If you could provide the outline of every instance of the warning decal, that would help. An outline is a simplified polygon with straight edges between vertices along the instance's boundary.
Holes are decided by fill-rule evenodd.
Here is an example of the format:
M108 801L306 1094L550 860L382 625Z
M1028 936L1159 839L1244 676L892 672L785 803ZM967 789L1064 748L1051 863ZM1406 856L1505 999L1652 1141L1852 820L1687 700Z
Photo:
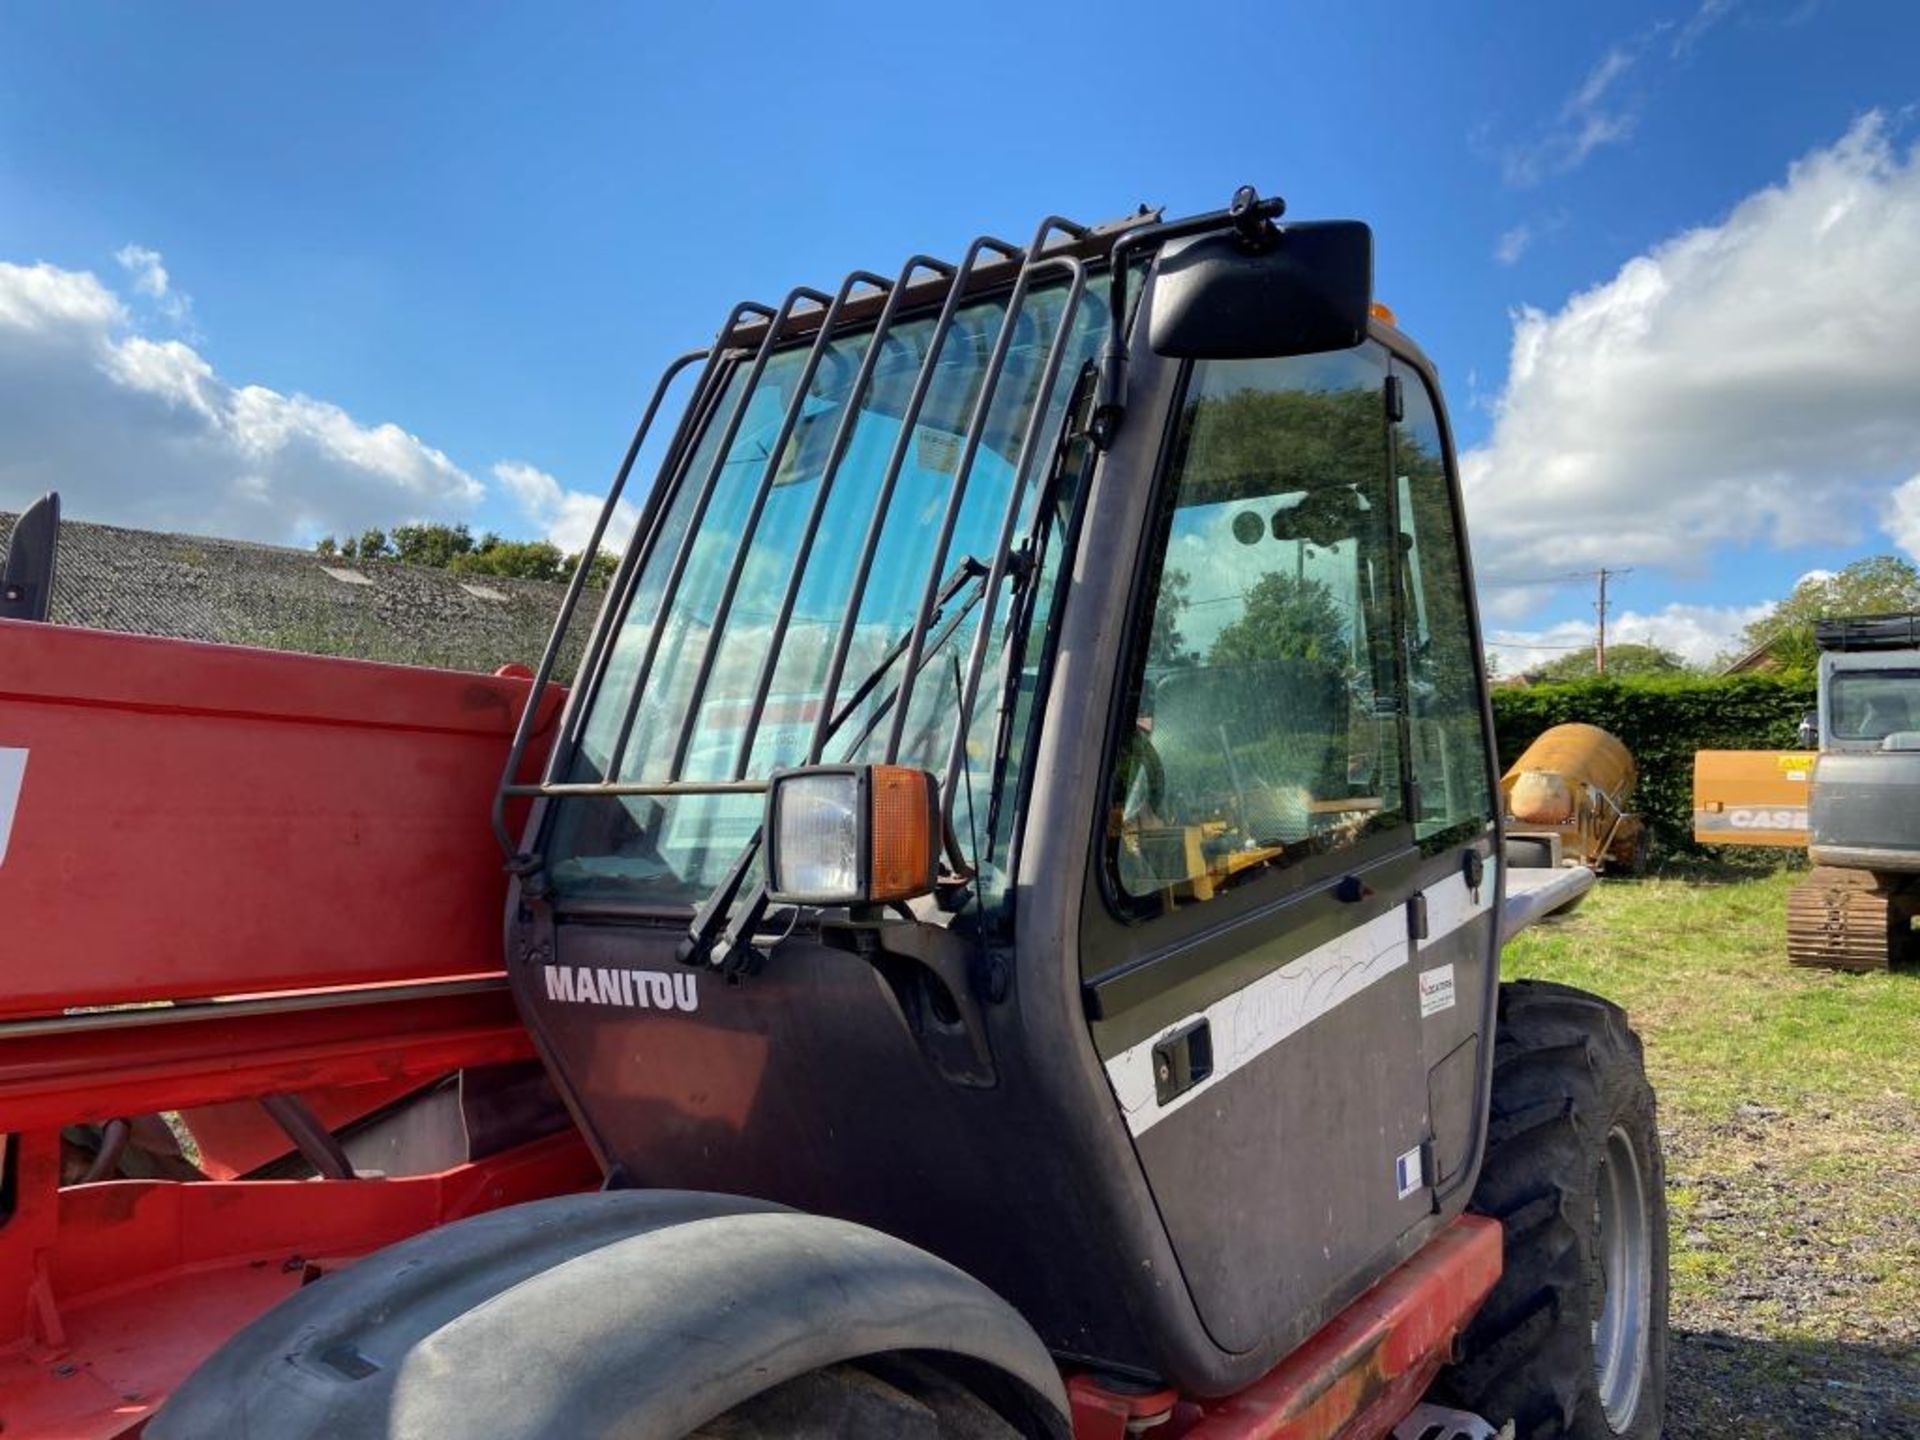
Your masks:
M1453 966L1449 964L1420 972L1418 979L1421 1015L1423 1019L1451 1008L1455 1005L1455 983Z

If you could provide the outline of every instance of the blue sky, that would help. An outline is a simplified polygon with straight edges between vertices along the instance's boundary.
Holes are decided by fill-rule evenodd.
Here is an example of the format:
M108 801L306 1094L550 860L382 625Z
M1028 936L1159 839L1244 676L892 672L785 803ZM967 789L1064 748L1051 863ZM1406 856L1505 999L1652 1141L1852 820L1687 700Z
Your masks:
M731 301L960 247L983 229L1020 238L1049 210L1100 219L1148 202L1211 209L1245 180L1286 195L1296 216L1360 216L1376 228L1378 291L1440 364L1470 471L1478 563L1493 582L1632 565L1616 599L1656 639L1702 652L1805 572L1919 542L1920 379L1911 359L1874 372L1920 292L1914 137L1920 7L1793 0L1688 0L1629 6L1144 5L905 7L791 4L600 8L121 6L12 2L0 18L0 509L58 482L79 516L299 541L357 519L461 518L514 535L575 534L663 360L704 339ZM1591 617L1586 586L1488 584L1489 623L1515 644L1575 644ZM1860 318L1866 284L1891 292ZM1533 361L1514 374L1516 331Z

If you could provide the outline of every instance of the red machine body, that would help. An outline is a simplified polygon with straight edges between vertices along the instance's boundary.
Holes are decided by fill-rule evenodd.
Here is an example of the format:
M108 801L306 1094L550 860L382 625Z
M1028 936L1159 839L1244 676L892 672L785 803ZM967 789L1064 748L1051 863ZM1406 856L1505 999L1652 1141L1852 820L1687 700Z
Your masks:
M358 1117L461 1069L532 1057L500 975L499 918L506 888L487 812L529 682L13 622L0 622L0 756L14 751L0 816L0 1135L7 1135L10 1210L0 1221L0 1421L9 1435L100 1437L131 1434L201 1358L292 1289L350 1258L456 1217L595 1184L599 1173L575 1132L549 1137L440 1173L373 1180L236 1180L290 1145L251 1102L264 1095L296 1094L329 1125ZM123 1179L62 1185L62 1127L169 1112L194 1136L204 1182ZM547 726L561 697L543 698Z
M351 1179L244 1179L286 1144L252 1102L295 1094L328 1128L367 1115L456 1071L532 1057L500 972L499 925L506 885L487 814L529 680L511 675L480 676L0 621L0 1136L7 1136L0 1216L0 1424L8 1437L130 1437L209 1352L297 1287L382 1246L467 1214L596 1185L600 1169L571 1128L434 1173ZM1363 1438L1384 1434L1424 1388L1500 1272L1498 1226L1467 1218L1381 1283L1261 1382L1227 1401L1176 1402L1161 1434ZM63 1128L169 1114L196 1139L198 1179L76 1181L63 1164ZM1081 1379L1072 1388L1077 1435L1123 1435L1138 1405ZM559 708L558 691L541 697L540 739L525 759L536 770Z

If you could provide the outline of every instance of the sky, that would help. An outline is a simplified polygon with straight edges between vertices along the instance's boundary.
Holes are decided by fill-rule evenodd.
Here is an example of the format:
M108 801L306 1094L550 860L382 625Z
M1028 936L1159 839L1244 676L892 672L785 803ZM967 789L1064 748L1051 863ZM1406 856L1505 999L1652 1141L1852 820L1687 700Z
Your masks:
M1595 569L1613 569L1611 633L1709 659L1800 578L1870 554L1920 551L1920 6L1818 0L1688 0L1603 6L1318 4L880 5L171 7L11 0L0 8L0 510L57 487L74 518L292 543L418 518L579 545L660 367L708 338L732 302L832 284L856 266L891 273L914 250L954 256L982 231L1022 238L1045 213L1108 219L1148 201L1178 213L1219 207L1242 182L1284 195L1294 217L1360 217L1375 228L1377 292L1440 367L1458 439L1485 622L1503 670L1590 642Z

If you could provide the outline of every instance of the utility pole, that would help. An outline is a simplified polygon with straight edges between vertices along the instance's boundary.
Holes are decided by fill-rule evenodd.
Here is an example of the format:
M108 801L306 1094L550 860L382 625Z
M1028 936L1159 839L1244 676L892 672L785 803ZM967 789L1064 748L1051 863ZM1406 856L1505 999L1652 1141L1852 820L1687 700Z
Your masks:
M1606 626L1609 604L1607 595L1609 579L1631 573L1631 568L1613 569L1602 567L1595 572L1598 592L1595 606L1597 617L1595 648L1595 674L1605 675L1606 671Z

